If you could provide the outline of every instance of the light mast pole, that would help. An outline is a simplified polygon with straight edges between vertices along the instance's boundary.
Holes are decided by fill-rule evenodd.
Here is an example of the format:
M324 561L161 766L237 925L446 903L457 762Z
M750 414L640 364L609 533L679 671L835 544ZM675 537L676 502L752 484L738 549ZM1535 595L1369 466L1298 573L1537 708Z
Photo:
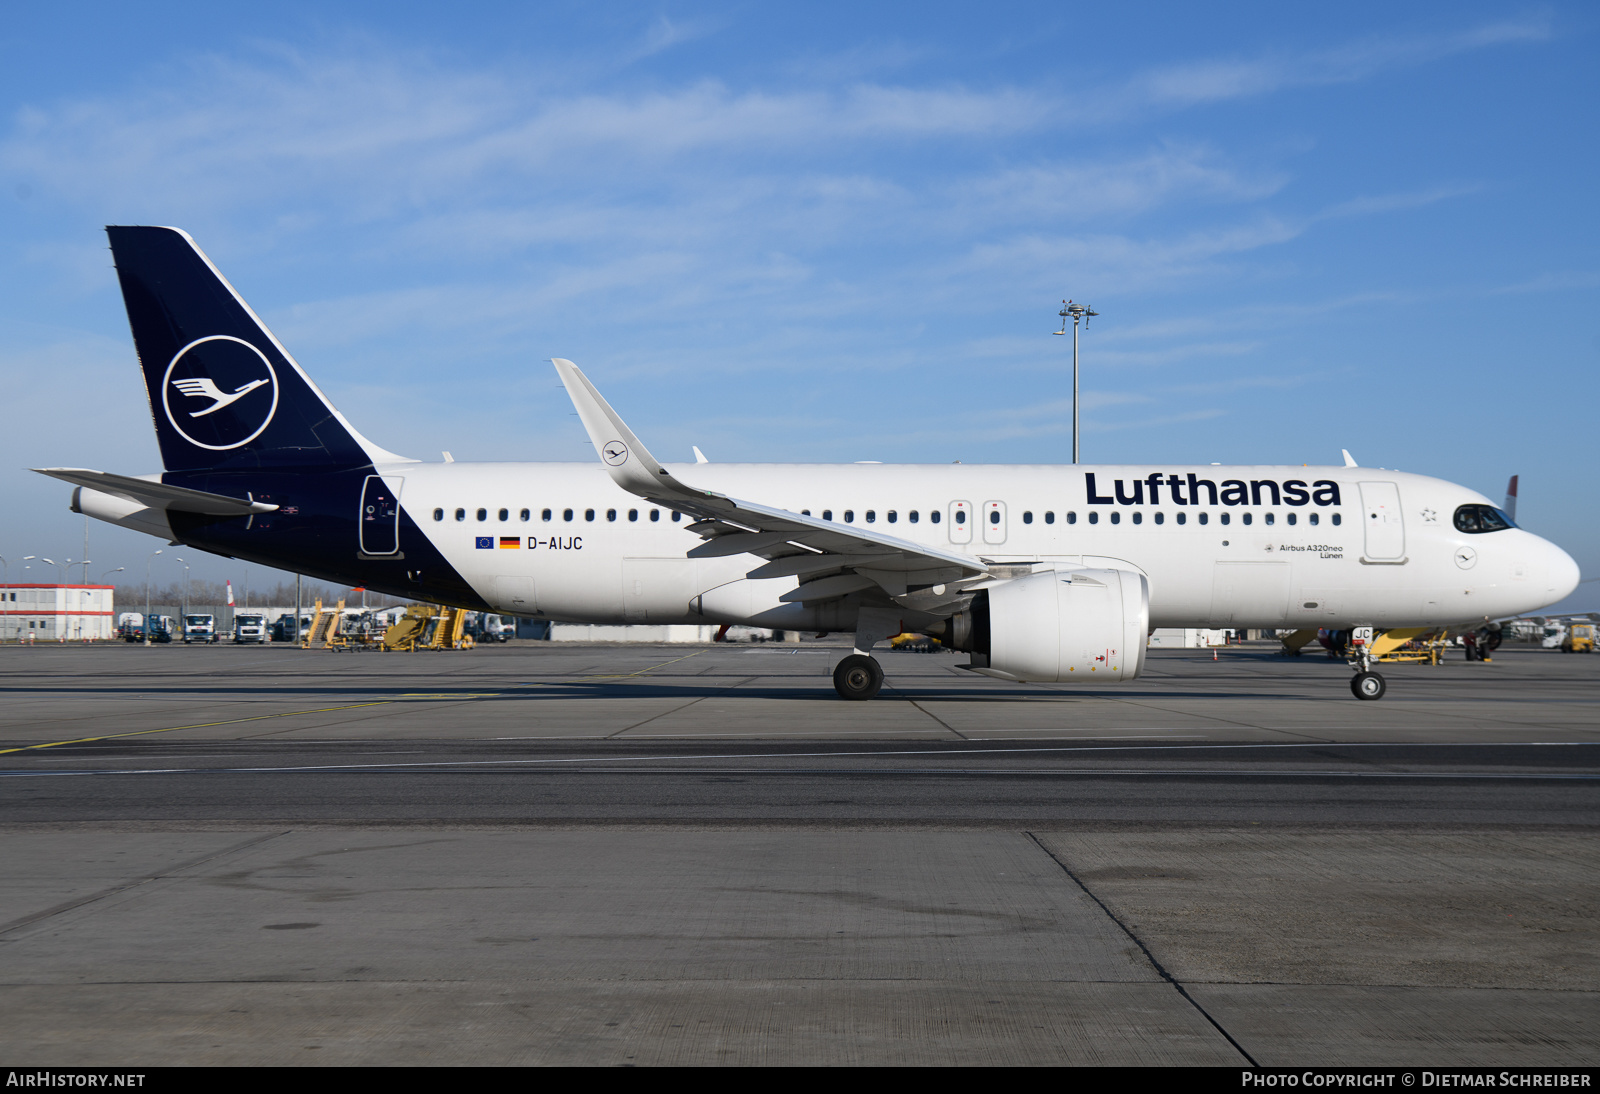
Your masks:
M1058 314L1062 319L1062 329L1052 333L1063 336L1066 332L1066 323L1070 317L1073 328L1073 377L1072 400L1072 464L1080 463L1079 421L1079 323L1086 329L1089 319L1099 314L1090 306L1078 305L1067 299Z

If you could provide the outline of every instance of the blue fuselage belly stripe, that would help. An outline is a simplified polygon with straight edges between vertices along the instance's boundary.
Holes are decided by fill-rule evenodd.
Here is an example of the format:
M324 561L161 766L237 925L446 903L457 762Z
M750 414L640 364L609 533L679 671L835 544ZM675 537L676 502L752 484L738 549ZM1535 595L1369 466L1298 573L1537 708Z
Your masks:
M187 545L343 585L356 585L397 596L483 610L490 608L402 507L398 518L398 550L392 558L361 554L358 515L363 486L373 467L365 467L292 473L265 471L249 473L166 473L163 478L167 483L278 504L278 511L249 517L223 518L169 510L167 518L177 539Z

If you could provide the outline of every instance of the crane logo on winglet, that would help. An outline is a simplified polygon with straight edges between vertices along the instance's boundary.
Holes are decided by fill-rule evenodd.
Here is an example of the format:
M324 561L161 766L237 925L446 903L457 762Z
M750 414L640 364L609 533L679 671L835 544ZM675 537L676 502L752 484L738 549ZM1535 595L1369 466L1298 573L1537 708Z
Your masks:
M602 448L602 457L609 466L620 466L627 461L629 454L628 446L619 440L613 440L606 443Z
M216 451L238 448L257 438L272 421L279 403L277 375L266 355L252 343L230 335L213 335L190 342L173 357L162 380L161 399L167 420L183 439L201 448Z

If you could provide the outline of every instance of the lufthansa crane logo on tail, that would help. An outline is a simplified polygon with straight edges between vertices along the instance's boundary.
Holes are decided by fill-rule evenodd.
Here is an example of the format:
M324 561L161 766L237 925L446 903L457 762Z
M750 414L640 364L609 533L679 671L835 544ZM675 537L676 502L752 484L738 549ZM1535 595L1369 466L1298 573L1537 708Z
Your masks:
M279 402L277 376L269 360L257 347L242 339L224 334L194 340L180 350L169 365L162 382L162 402L168 421L184 439L201 448L218 451L241 447L258 437L271 422Z
M191 412L189 416L195 418L207 416L233 403L251 391L271 382L266 378L250 381L230 393L225 393L218 389L214 381L208 377L175 380L171 383L186 396L211 398L213 403L205 409Z
M629 452L628 446L619 440L613 440L605 444L602 448L603 459L609 466L620 466L628 460Z

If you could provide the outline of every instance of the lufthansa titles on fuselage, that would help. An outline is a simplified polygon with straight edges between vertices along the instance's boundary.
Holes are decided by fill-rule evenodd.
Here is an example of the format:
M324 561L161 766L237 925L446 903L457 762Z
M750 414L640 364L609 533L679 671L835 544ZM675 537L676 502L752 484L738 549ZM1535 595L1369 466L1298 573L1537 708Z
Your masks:
M1308 484L1305 480L1237 479L1209 480L1191 472L1183 475L1154 472L1142 479L1133 479L1130 486L1123 478L1114 480L1107 494L1098 493L1096 473L1085 473L1086 496L1089 505L1159 505L1163 503L1162 490L1166 490L1171 503L1179 506L1196 505L1273 505L1335 507L1341 505L1340 484L1331 480L1314 480Z

